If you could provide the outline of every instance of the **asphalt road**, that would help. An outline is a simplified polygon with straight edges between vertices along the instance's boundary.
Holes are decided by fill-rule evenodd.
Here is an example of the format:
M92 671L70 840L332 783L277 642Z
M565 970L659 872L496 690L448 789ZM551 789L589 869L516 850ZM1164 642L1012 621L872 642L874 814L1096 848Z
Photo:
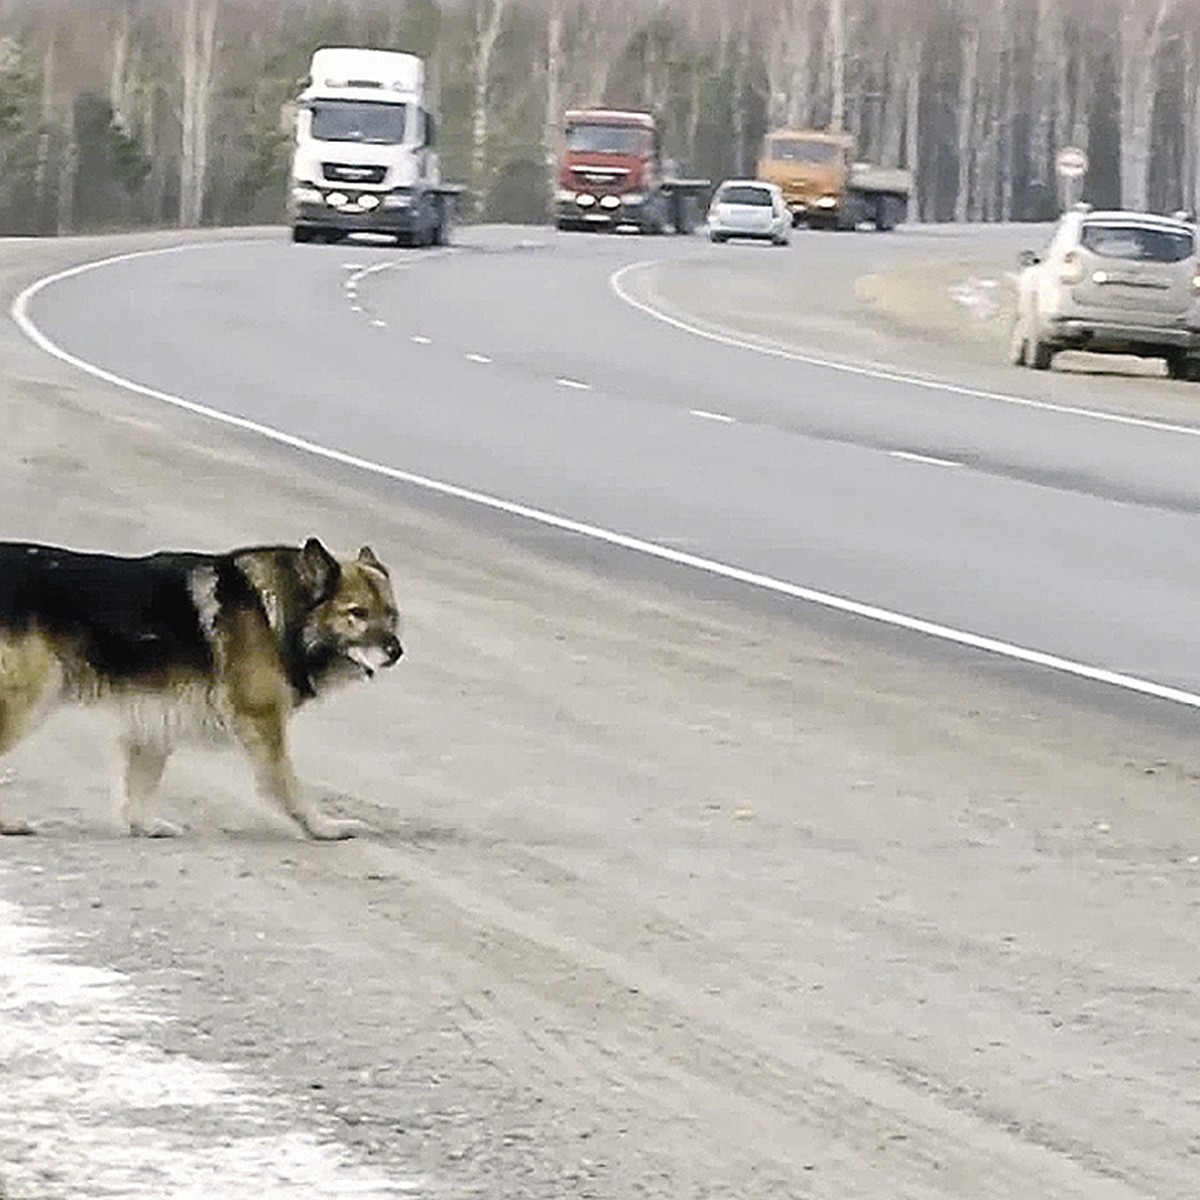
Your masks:
M851 348L857 374L708 339L653 319L621 296L710 326L717 313L727 334L750 329L785 302L827 322L801 332L820 354L837 339L837 297L796 297L795 278L851 280L893 256L946 252L947 232L914 232L895 238L801 236L790 249L549 234L478 234L459 250L406 256L364 245L294 249L277 238L120 261L50 286L30 303L31 319L62 349L119 376L354 456L854 602L1191 693L1200 693L1200 643L1190 636L1200 584L1200 425L1144 415L1155 388L1174 400L1180 390L1157 380L1120 380L1142 424L1113 419L1113 383L943 362L921 372L952 385L943 389L898 378L885 342Z
M11 325L0 329L0 507L5 535L131 552L321 536L344 553L368 541L392 568L408 625L402 667L297 718L298 768L367 834L340 846L310 846L249 798L239 759L194 751L171 761L161 807L188 832L174 843L129 842L108 817L106 723L64 713L12 755L5 809L41 823L43 837L0 843L0 1188L6 1200L377 1197L645 1200L1192 1200L1196 1191L1200 1046L1198 762L1192 710L849 614L766 586L798 584L1185 687L1196 677L1184 614L1191 581L1190 389L1150 379L1013 373L970 349L906 342L863 318L852 279L889 263L1018 248L1026 232L907 231L895 237L798 238L790 250L483 230L445 256L357 246L291 248L275 231L175 252L172 236L0 245L0 285L10 298L47 273L108 256L168 249L66 277L33 295L27 312L63 352L162 393L134 392L40 351ZM627 297L726 339L702 338L619 299L609 281L620 270ZM793 347L783 359L727 343L765 337ZM181 399L258 424L251 429L178 407ZM754 583L715 573L718 564L771 575ZM957 392L880 376L935 376Z

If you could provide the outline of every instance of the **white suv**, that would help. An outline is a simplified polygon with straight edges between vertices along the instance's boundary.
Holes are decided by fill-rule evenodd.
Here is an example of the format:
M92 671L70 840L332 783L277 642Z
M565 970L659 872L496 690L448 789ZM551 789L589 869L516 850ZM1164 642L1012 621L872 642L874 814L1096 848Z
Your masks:
M1194 355L1200 355L1200 275L1195 226L1181 219L1122 211L1094 212L1082 206L1061 218L1048 248L1040 255L1027 251L1021 257L1016 318L1011 341L1011 361L1040 370L1049 368L1057 350L1080 349L1165 358L1169 376L1180 379L1192 377Z

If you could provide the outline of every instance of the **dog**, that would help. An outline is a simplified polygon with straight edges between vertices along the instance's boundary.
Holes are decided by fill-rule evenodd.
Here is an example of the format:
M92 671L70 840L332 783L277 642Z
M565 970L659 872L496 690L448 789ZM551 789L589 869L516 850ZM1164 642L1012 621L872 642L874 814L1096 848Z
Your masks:
M353 836L357 823L330 819L303 795L288 753L287 720L301 706L341 683L369 678L400 660L399 617L387 567L365 545L352 560L339 561L314 537L300 548L278 545L248 547L217 555L166 551L135 559L28 543L0 542L0 759L57 705L71 702L115 708L120 722L120 768L114 794L118 816L134 836L170 837L180 830L152 813L152 799L174 745L187 739L217 737L240 742L252 764L260 791L313 840L333 840ZM0 815L0 834L30 833L33 828Z

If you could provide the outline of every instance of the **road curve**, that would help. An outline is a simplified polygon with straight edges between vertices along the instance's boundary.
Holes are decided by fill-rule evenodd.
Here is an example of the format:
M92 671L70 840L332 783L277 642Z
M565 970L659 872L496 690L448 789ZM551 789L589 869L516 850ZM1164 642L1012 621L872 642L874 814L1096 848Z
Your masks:
M296 754L304 778L330 781L330 806L366 821L369 836L337 847L304 845L247 799L240 763L211 755L173 759L162 806L189 834L167 846L111 836L97 722L68 716L20 749L5 804L45 825L46 837L0 846L0 1189L20 1199L238 1195L629 1200L963 1200L1193 1200L1200 1003L1194 948L1200 876L1193 713L1179 705L1079 703L1122 693L999 661L801 600L600 542L585 524L678 551L982 629L985 617L1052 649L1142 672L1169 638L1131 635L1130 601L1093 597L1114 622L1106 640L1082 593L1087 581L1120 582L1191 517L1190 432L1104 422L1076 407L1147 417L1185 403L1173 384L1020 375L920 351L860 324L845 281L889 258L934 253L955 233L798 240L791 250L498 231L438 256L356 246L290 248L279 236L116 261L30 292L23 311L59 348L144 389L134 394L47 357L4 329L0 501L8 534L125 551L323 535L341 549L369 541L393 567L409 624L404 666L297 718ZM615 296L610 277L649 256L657 263L622 276L630 297L688 322L760 335L763 296L806 273L821 300L796 313L798 356L765 356L668 325ZM23 280L117 247L0 246L0 280ZM1159 622L1191 584L1186 558L1147 574L1142 602ZM964 392L1004 392L1010 379L1044 408ZM180 401L233 415L235 427L176 410ZM941 376L955 391L893 378L916 370ZM1166 677L1189 684L1186 637ZM430 490L433 480L477 490L477 499ZM869 375L811 362L843 355Z
M718 309L723 289L745 305L745 275L752 271L762 315L775 288L799 271L829 278L830 256L848 258L843 275L880 256L876 240L801 238L787 252L670 241L554 237L534 233L482 235L455 251L403 256L366 245L296 249L276 239L127 258L55 281L30 298L23 313L58 348L113 375L349 457L498 500L688 561L719 564L733 576L985 647L1200 704L1200 647L1189 637L1200 574L1196 551L1200 494L1200 426L1088 404L1096 384L1085 377L988 374L986 387L961 368L925 374L831 354L781 354L690 323L657 304L663 287ZM899 240L899 254L937 250L933 233ZM1118 385L1136 392L1166 385L1127 379Z

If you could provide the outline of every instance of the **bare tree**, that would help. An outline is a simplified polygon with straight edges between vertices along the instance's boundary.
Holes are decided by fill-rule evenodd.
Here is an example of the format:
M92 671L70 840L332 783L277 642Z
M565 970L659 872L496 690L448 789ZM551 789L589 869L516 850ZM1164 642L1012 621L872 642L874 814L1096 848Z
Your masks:
M1168 21L1177 0L1122 0L1119 37L1121 203L1124 208L1143 210L1148 207L1148 188L1151 151L1151 125L1156 94L1156 69Z
M472 55L473 61L473 89L471 131L471 180L475 190L474 203L476 215L482 214L486 203L487 191L486 167L487 163L487 143L489 128L489 95L494 56L506 13L508 0L478 0L474 12Z
M216 52L216 32L220 0L185 0L182 22L181 58L182 66L181 139L179 205L179 223L181 227L193 227L201 224L207 185L211 114Z

